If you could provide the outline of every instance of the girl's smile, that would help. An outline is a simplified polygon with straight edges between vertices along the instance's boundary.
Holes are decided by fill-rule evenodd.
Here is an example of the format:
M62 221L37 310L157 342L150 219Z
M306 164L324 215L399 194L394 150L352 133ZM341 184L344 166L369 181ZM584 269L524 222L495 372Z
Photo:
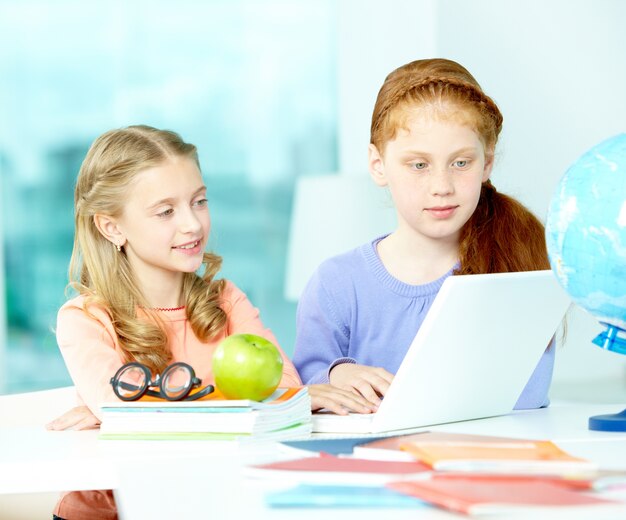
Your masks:
M202 252L201 245L202 244L201 240L196 240L186 244L175 246L171 249L177 250L186 255L192 256L198 254L201 250Z

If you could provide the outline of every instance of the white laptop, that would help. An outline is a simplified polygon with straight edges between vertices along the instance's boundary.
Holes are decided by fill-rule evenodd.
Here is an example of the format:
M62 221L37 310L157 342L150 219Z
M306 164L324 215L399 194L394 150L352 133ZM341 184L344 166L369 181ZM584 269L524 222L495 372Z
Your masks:
M341 416L328 412L313 413L313 431L329 433L377 433L501 415L511 412L546 348L559 326L570 304L570 299L550 270L526 272L451 276L445 280L377 412L373 414L353 414Z

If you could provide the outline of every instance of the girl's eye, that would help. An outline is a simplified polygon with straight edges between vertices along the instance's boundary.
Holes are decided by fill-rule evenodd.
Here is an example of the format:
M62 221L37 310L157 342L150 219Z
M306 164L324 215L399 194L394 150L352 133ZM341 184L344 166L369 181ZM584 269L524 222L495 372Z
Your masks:
M194 204L196 206L201 206L199 207L206 206L208 202L209 201L205 198L195 201Z
M459 168L463 168L467 166L468 162L467 160L457 160L459 161L455 161L454 165Z
M170 208L170 209L165 210L157 214L158 217L166 217L172 214L173 213L173 209Z
M420 170L422 170L426 168L427 167L427 163L423 162L417 162L412 164L413 168L413 169Z

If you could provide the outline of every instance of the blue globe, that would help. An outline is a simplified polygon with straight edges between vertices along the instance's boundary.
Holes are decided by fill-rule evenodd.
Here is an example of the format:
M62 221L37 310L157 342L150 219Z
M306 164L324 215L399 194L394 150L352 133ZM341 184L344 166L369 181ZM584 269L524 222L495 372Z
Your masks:
M559 184L550 203L546 225L546 238L551 267L557 278L574 302L597 318L605 326L605 330L593 340L596 345L626 355L626 134L620 134L597 145L583 155L566 171ZM620 413L597 416L589 418L589 428L593 430L626 431L626 409Z
M626 134L620 134L597 145L583 155L566 171L559 184L550 203L546 226L546 239L551 266L557 278L576 304L589 312L607 327L605 332L593 341L610 350L626 354L626 228Z

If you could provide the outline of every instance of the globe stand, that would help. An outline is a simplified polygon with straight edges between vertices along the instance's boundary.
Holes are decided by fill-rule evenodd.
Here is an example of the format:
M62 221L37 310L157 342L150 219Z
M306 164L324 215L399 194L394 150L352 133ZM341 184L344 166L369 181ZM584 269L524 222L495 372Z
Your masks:
M607 350L623 354L626 354L626 339L621 337L626 331L614 325L603 323L607 329L592 340L593 343ZM589 429L599 431L626 431L626 409L619 413L593 416L589 418Z
M589 418L589 429L599 431L619 431L621 432L626 431L626 409L619 413L593 416Z
M626 334L625 330L619 327L607 323L601 322L602 324L606 326L606 330L601 333L592 340L594 344L599 346L604 349L626 355L626 338L619 336Z

